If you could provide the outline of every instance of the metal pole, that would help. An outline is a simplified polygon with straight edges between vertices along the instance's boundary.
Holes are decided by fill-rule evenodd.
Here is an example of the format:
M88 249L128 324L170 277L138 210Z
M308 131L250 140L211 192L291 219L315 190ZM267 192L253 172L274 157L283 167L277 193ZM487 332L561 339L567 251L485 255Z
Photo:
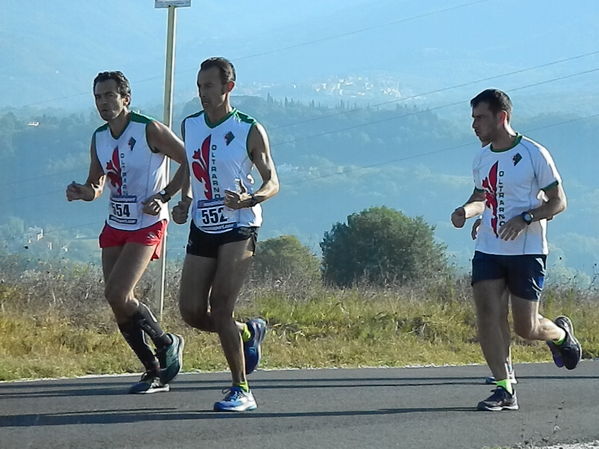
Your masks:
M167 31L166 60L164 98L163 123L170 128L172 127L172 110L174 71L175 49L176 11L176 6L170 5L168 8ZM160 269L159 288L159 317L162 322L164 304L166 271L167 251L167 236L165 233L163 243ZM167 167L166 174L167 180L170 179L170 158Z

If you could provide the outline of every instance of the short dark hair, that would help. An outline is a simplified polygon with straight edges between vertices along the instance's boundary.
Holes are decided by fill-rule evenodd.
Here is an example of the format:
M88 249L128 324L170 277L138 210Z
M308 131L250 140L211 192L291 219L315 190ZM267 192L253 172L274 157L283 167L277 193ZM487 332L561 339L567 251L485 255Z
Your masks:
M207 59L201 63L200 70L201 71L209 69L216 66L219 70L222 83L225 84L231 81L236 81L236 74L235 69L232 63L227 59L223 57L212 57Z
M101 72L95 77L93 84L94 90L97 84L97 83L112 80L116 81L117 89L118 93L122 96L131 95L131 90L129 81L121 71L107 71Z
M512 102L508 95L503 91L496 89L486 89L474 97L470 102L472 108L476 107L482 102L489 104L489 108L495 115L501 111L506 111L508 115L508 118L511 117L512 109Z

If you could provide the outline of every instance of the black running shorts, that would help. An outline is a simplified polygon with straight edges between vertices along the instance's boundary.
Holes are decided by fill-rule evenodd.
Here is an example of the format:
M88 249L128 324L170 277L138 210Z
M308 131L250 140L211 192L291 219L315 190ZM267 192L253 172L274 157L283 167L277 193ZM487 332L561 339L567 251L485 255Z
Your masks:
M196 227L192 220L191 224L188 242L186 249L187 254L198 256L213 258L217 258L219 247L228 243L250 239L248 249L254 253L256 248L258 229L257 227L240 227L221 233L207 233Z

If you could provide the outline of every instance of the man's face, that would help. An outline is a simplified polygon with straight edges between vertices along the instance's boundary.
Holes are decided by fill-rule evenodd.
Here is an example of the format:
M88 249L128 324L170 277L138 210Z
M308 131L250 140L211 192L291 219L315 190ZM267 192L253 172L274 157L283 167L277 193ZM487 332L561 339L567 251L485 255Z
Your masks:
M482 143L485 145L489 143L494 139L501 124L501 112L497 114L493 113L486 102L481 102L472 109L472 116L473 120L472 127L475 133Z
M123 96L118 92L116 80L109 79L111 80L102 81L97 83L94 89L95 104L102 119L108 122L117 118L130 103L130 95Z
M225 103L227 94L232 90L234 83L230 82L223 85L220 74L220 70L216 67L211 67L205 70L201 70L198 74L197 82L199 98L204 109L212 110L221 106Z

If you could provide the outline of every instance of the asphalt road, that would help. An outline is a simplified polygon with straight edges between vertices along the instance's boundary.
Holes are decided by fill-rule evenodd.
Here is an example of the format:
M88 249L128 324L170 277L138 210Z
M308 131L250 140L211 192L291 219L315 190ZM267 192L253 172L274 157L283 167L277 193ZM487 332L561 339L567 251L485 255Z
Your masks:
M128 395L125 390L138 376L103 377L0 383L0 449L44 448L103 449L139 448L144 449L213 448L274 449L315 448L378 448L489 448L532 445L536 446L599 439L599 361L585 361L573 372L547 364L517 364L519 411L479 412L475 410L476 403L490 394L490 386L482 384L488 372L485 366L258 371L249 378L259 407L256 411L240 414L212 412L213 403L222 398L221 389L228 386L228 375L224 373L204 373L182 374L174 381L170 392L147 395Z

